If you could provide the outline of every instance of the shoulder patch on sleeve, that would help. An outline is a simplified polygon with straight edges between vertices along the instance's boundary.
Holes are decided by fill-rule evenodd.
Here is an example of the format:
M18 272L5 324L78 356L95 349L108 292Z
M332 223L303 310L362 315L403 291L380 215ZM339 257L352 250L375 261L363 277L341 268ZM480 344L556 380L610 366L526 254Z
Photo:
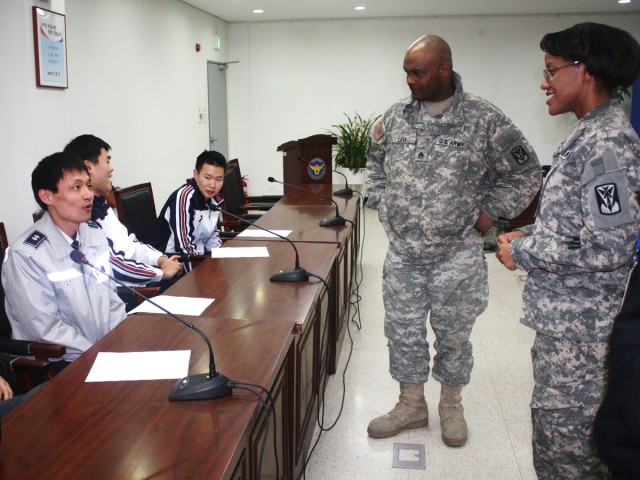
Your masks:
M90 220L85 223L89 226L89 227L99 229L100 227L97 223L92 220Z
M597 183L593 184L588 192L590 206L594 224L598 228L609 228L629 223L633 221L633 216L628 193L624 179L617 171L613 173L609 173L597 178Z
M523 165L527 163L530 157L528 153L522 144L518 144L509 151L512 157L519 165Z
M384 136L385 132L384 127L381 120L378 120L375 124L373 128L373 136L376 142L377 141L378 141Z
M518 169L528 164L529 161L532 155L524 141L524 139L521 133L516 127L512 125L496 139L496 144L501 151L504 157L513 168Z
M607 228L633 222L633 212L630 205L633 201L627 183L625 171L618 168L618 162L614 151L608 151L599 157L588 162L585 167L582 180L584 185L589 185L588 194L590 208L594 223L597 228Z
M43 241L47 239L46 235L41 232L36 230L31 233L23 242L24 244L32 246L32 247L37 249Z
M614 215L621 212L620 201L616 183L607 183L600 185L595 185L595 191L599 213L602 215Z

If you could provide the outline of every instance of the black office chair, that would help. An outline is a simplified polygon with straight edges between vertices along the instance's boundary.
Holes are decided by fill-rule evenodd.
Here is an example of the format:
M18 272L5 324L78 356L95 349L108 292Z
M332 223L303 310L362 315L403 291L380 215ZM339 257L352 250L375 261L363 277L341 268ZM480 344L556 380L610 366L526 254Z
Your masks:
M236 182L234 180L234 172L228 169L225 174L223 186L221 192L221 196L224 201L222 208L227 212L238 217L240 217L244 220L251 223L261 217L261 214L250 214L244 203L244 195L242 190L238 191ZM238 223L238 228L234 231L240 231L246 228L246 224L240 224L236 219L227 217L225 220Z
M246 211L256 210L265 211L269 209L282 198L282 196L276 195L254 196L245 196L242 181L242 176L238 159L232 159L227 162L227 171L233 172L233 180L234 189L236 193L238 201ZM225 178L225 184L227 181L225 176Z
M116 209L119 219L127 228L129 232L135 234L139 241L147 244L151 241L157 217L151 183L145 183L119 189L114 191Z
M120 222L127 227L128 233L133 233L140 242L148 244L152 237L157 216L151 184L147 182L129 187L113 189L113 199L107 198L110 205L114 204ZM160 288L156 285L134 287L133 290L147 297L154 297L160 293ZM131 301L129 293L119 287L118 293L127 305L127 310L144 301L142 297L136 296L135 301Z
M4 377L10 384L15 393L25 393L31 389L38 383L51 379L55 375L50 358L61 358L66 352L66 347L61 345L41 343L27 340L16 340L11 338L11 326L5 310L4 297L4 288L0 284L0 369ZM0 276L8 243L4 224L0 222ZM19 356L33 356L36 360L23 358Z

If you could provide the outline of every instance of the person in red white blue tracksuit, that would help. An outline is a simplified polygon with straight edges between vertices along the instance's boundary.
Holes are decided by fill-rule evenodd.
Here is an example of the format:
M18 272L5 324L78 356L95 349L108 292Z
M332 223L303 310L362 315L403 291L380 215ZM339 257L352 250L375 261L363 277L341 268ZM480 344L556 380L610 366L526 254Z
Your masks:
M218 223L220 214L218 208L221 203L216 197L222 188L226 166L226 158L217 151L204 151L197 159L192 179L172 193L162 209L157 221L151 244L160 251L191 255L202 255L221 245ZM190 270L191 266L185 262L185 270Z

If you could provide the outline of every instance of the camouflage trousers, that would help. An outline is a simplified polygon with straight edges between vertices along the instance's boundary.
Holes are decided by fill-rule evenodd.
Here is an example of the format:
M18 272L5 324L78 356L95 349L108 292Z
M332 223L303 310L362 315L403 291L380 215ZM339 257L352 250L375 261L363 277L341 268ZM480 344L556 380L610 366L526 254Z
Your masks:
M593 422L604 394L606 375L604 364L608 344L569 341L537 333L532 350L533 371L535 384L531 406L533 434L533 457L535 470L540 480L598 480L607 478L607 467L597 458L593 429Z
M436 352L433 364L433 377L443 383L456 386L469 384L473 362L472 345L469 339L476 317L485 310L488 302L487 268L482 252L482 240L479 235L468 238L446 258L431 264L420 264L404 261L390 245L385 259L383 275L383 297L385 309L384 331L388 341L391 376L400 383L426 383L430 369L430 356L426 324L429 313L431 325L435 335L434 348Z

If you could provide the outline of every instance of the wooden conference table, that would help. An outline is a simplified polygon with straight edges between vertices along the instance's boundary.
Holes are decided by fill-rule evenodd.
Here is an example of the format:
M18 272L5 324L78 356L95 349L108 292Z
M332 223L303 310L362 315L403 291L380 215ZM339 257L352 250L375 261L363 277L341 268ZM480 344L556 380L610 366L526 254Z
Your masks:
M208 372L208 351L204 342L197 334L166 315L136 315L128 318L22 405L2 420L2 443L0 447L0 477L4 479L191 479L250 478L249 462L259 451L263 425L256 399L248 392L234 390L232 396L203 401L171 402L167 397L176 380L84 383L98 352L119 352L191 349L190 373ZM209 337L215 352L217 369L233 380L260 384L277 393L279 416L291 408L288 377L292 374L292 322L271 322L201 317L189 319ZM271 440L265 453L265 460L273 456ZM287 431L278 431L278 435L288 435ZM280 475L284 461L281 455Z
M272 273L294 267L294 253L290 243L264 240L232 240L223 247L265 245L270 253L267 258L207 259L165 292L170 295L216 298L200 317L185 317L208 335L215 352L217 369L232 380L251 382L268 388L274 397L277 429L274 436L272 419L261 466L259 450L265 437L264 416L260 403L248 392L234 388L232 396L211 400L172 402L167 397L176 380L88 383L84 382L98 352L116 352L191 349L190 374L202 373L208 370L208 353L203 339L167 315L137 314L129 317L2 421L2 443L0 447L0 478L89 478L93 479L200 478L256 478L260 469L262 478L275 478L277 468L280 478L296 478L302 470L313 431L331 355L335 355L335 343L329 332L335 320L326 288L317 278L303 283L279 283L268 281ZM333 242L311 242L311 236L296 224L297 235L309 240L296 240L301 266L325 280L332 291L342 279L337 258L348 249ZM322 206L305 211L318 222L325 213ZM291 200L289 195L274 212L270 211L260 220L266 222ZM288 223L277 228L294 228L290 218ZM276 467L274 445L279 455Z
M303 185L303 187L316 195L293 189L255 223L260 227L272 230L290 229L291 233L287 238L297 243L332 244L338 249L333 281L335 302L331 313L330 328L330 341L332 348L329 358L329 374L335 373L336 367L348 320L349 307L360 244L360 216L362 201L359 191L362 186L356 185L351 187L357 192L352 196L336 196L331 194L337 186L325 184ZM333 198L337 205L339 214L346 220L345 226L325 227L319 225L320 220L336 216L336 207L329 199L317 197L317 195ZM305 266L306 257L301 255L300 261L301 266ZM284 241L272 237L270 241ZM245 237L237 237L237 241L242 241Z

